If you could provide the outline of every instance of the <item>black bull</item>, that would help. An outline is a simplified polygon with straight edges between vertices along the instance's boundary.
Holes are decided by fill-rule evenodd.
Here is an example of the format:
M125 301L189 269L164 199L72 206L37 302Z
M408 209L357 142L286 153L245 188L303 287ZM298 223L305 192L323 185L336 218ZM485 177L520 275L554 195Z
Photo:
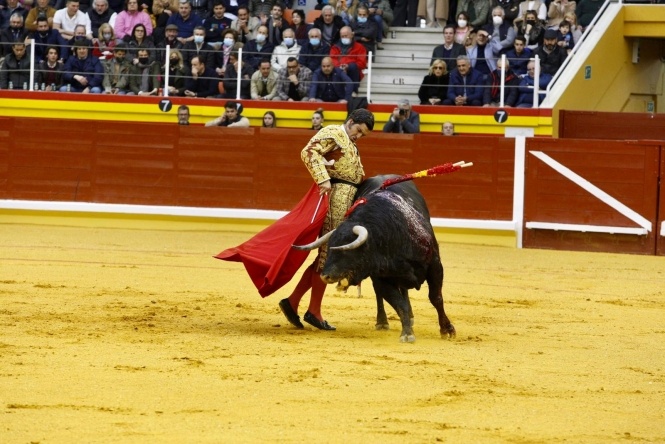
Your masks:
M395 176L376 176L363 181L356 194L356 202L363 197L366 203L359 204L343 222L328 237L328 256L321 275L323 280L329 283L340 282L342 287L359 284L366 278L371 278L377 299L377 329L388 329L388 322L383 302L387 301L396 311L402 324L401 342L412 342L416 339L413 330L413 314L408 294L408 289L418 289L426 280L429 290L429 300L436 309L442 338L455 336L455 330L445 313L442 292L444 272L427 205L422 195L411 181L394 184L383 190L379 189L384 180ZM314 248L320 245L322 238L306 247Z

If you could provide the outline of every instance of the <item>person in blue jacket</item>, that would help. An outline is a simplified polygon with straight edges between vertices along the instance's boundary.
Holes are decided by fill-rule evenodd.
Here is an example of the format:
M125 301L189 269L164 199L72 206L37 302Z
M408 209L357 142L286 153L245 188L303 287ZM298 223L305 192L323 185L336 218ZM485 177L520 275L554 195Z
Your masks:
M69 57L65 64L63 78L63 85L59 91L63 92L101 93L104 74L103 68L98 58L90 56L90 49L85 41L77 41L73 43L74 54Z
M522 80L519 86L519 94L516 107L529 108L533 108L533 90L535 82L535 61L530 61L527 65L527 75ZM545 90L552 79L552 75L541 72L539 78L539 89L544 92L539 93L539 104L545 98Z
M350 101L353 93L353 83L347 74L341 69L334 66L331 57L322 58L321 67L313 73L312 80L308 96L310 102L335 102L346 103Z
M469 57L465 55L459 55L456 61L456 68L451 72L447 96L443 103L444 105L467 106L482 106L483 98L483 75L473 69Z

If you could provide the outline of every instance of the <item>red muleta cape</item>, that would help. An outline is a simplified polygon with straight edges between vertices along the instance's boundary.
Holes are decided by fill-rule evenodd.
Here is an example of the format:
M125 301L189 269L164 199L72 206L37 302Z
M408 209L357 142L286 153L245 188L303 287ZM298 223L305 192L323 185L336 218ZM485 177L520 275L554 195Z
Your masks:
M310 252L293 249L291 245L302 245L310 243L317 239L323 225L324 220L328 210L328 195L320 200L318 184L313 184L310 190L296 206L286 215L239 246L227 249L213 257L218 259L243 263L252 281L262 297L267 297L289 282L307 258Z

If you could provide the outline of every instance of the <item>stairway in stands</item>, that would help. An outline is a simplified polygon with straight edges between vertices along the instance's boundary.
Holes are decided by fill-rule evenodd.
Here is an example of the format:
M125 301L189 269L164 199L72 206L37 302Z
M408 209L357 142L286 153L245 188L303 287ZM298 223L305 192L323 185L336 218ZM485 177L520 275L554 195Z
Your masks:
M372 66L370 99L372 103L381 104L394 104L401 99L409 99L412 104L419 104L418 90L423 79L427 74L432 52L435 46L442 44L443 40L442 28L391 28L387 37L383 41L384 50L377 51ZM359 95L367 96L367 74L360 85Z

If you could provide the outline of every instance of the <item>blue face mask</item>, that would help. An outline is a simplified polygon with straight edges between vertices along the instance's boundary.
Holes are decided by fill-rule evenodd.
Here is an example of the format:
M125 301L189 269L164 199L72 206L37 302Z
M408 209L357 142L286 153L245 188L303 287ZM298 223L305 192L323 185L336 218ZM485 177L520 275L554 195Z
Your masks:
M258 43L262 43L266 40L266 36L262 34L257 34L256 39L256 40Z
M194 36L194 42L198 44L203 43L204 41L204 36Z
M367 21L367 17L357 17L357 22L360 24L366 23Z
M320 43L320 39L318 38L310 38L310 40L309 41L312 46L318 46Z
M234 43L234 39L230 38L225 38L223 42L224 44L224 46L229 47L233 45Z
M347 38L341 38L341 41L342 45L347 46L351 44L351 39Z
M294 44L294 39L292 38L284 38L283 40L286 46L289 47L293 46Z

